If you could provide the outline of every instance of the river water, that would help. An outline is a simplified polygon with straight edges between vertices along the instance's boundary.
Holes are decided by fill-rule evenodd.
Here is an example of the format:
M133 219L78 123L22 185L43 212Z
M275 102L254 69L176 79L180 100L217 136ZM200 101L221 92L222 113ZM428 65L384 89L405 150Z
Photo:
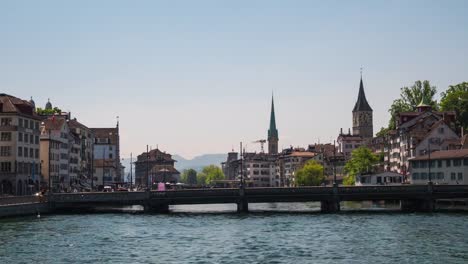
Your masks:
M192 206L174 206L170 214L160 215L151 215L127 213L44 215L40 217L13 218L0 220L0 263L296 263L468 263L468 213L407 214L375 208L370 212L359 212L349 211L336 214L322 214L317 211L318 203L305 204L274 204L252 205L250 214L235 214L235 206L227 205Z

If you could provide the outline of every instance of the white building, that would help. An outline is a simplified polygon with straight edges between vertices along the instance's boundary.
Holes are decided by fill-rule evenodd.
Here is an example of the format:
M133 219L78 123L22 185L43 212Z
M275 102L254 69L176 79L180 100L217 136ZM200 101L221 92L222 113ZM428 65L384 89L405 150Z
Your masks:
M411 172L410 181L413 184L426 184L430 180L435 184L468 184L468 149L461 149L457 150L453 150L437 151L433 152L429 155L420 156L410 160L410 168Z
M244 174L247 180L252 182L252 187L270 187L275 186L276 166L276 155L272 155L264 153L244 153L243 162Z
M408 163L410 159L424 154L428 151L453 149L460 144L460 139L448 124L452 125L454 118L454 113L450 112L432 112L425 104L420 104L417 112L400 113L399 120L396 130L389 133L388 141L388 145L385 149L385 164L387 164L387 170L397 172L406 175L408 174Z
M383 173L374 174L362 175L356 176L356 180L355 184L356 186L371 185L400 185L403 183L404 179L404 175L394 172L381 172Z

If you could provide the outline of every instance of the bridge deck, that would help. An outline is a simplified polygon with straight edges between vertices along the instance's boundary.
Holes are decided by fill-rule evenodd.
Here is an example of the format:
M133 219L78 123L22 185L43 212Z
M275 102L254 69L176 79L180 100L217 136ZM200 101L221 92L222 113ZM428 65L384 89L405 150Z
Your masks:
M468 198L468 185L434 185L430 188L426 185L405 185L403 186L367 186L345 187L309 187L287 188L249 188L245 189L245 196L241 196L239 189L191 189L144 192L81 193L53 194L51 200L59 206L65 206L75 204L100 204L123 205L165 204L169 205L192 204L235 203L239 203L241 199L246 199L248 203L281 202L293 202L326 201L333 199L341 201L386 200L412 200L435 199Z

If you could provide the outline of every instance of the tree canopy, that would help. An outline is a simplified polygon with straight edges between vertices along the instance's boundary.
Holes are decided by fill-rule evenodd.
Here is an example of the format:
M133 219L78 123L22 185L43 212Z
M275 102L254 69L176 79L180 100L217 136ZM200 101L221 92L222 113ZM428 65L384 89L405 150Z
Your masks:
M435 86L431 86L429 81L427 80L422 81L418 80L410 87L402 87L401 89L400 98L394 100L389 110L391 117L389 124L389 129L394 129L396 125L395 122L397 118L398 114L402 112L415 111L417 106L423 101L428 102L430 106L434 109L438 109L437 101L433 99L433 98L437 91Z
M221 180L225 179L225 176L220 167L213 165L208 165L210 166L205 166L201 172L197 174L197 180L198 184L205 184L210 185L213 181L217 180Z
M441 97L440 106L442 111L455 111L457 117L456 121L456 125L465 129L466 131L468 128L468 82L464 82L459 84L450 86L446 91L441 93Z
M181 177L181 182L188 184L193 185L197 184L197 172L193 169L186 169L182 172Z
M63 111L57 107L52 108L54 109L44 109L39 107L37 108L36 109L36 113L40 115L48 115L59 114Z
M303 167L296 171L295 179L297 187L298 186L318 186L323 183L325 179L323 166L316 161L314 160L310 160L305 163Z
M356 175L363 174L371 173L373 170L373 166L378 163L379 159L377 155L373 154L372 150L366 147L362 146L352 151L351 158L346 164L344 169L348 175L345 178L343 183L346 185L354 185Z

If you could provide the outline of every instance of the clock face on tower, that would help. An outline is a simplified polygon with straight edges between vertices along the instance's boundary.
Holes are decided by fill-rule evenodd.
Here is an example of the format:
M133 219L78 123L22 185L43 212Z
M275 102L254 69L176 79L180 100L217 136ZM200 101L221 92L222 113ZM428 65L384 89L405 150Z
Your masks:
M360 114L359 112L358 123L359 121L359 126L370 126L372 123L372 114L369 112L361 112Z

